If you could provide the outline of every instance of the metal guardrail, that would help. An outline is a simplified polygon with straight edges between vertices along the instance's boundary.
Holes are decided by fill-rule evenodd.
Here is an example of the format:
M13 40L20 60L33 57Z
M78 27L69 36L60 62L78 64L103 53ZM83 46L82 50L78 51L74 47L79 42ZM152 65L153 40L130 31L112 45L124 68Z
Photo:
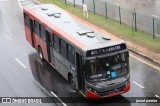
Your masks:
M117 21L121 24L122 23L131 26L134 31L143 31L153 35L153 39L156 36L160 37L160 18L158 17L152 16L148 16L137 13L133 11L124 9L119 6L115 4L108 3L100 0L62 0L67 2L65 3L71 3L75 6L82 6L83 2L85 4L87 4L89 10L94 12L94 14L98 13L105 17L107 18L105 19L109 18Z

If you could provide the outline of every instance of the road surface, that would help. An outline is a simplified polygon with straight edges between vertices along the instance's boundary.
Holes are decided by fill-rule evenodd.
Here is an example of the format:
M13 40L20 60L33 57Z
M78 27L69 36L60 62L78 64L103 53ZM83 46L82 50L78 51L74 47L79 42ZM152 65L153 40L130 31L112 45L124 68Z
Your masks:
M25 39L23 21L23 17L22 10L23 6L27 6L31 4L22 1L18 2L14 0L0 0L0 57L1 55L0 62L0 67L1 71L0 72L0 97L46 97L50 96L44 91L49 91L49 93L54 96L56 95L60 97L81 97L81 95L72 88L62 76L60 76L48 63L40 61L36 52L29 44ZM160 104L158 103L147 104L143 104L129 103L128 99L130 97L155 97L159 98L160 94L160 70L159 66L153 64L143 58L131 53L130 56L131 81L131 89L128 93L118 96L118 100L110 99L113 103L99 103L95 104L91 103L65 103L69 106L92 106L96 105L101 106L110 105L108 106L120 105L115 102L123 100L128 101L128 102L121 105L128 106L159 106ZM57 104L41 104L44 105L53 106ZM43 87L39 87L37 83L40 83ZM42 90L44 86L47 90ZM20 6L19 4L24 4ZM22 105L27 105L26 103ZM36 104L29 104L32 105Z
M35 52L27 42L26 42L24 33L23 18L22 10L19 6L18 2L15 0L0 0L0 97L45 97L49 96L36 84L36 82L32 76L30 66L28 60L28 55L33 52ZM41 104L43 106L56 106L56 104ZM35 106L39 106L40 104L29 104ZM17 106L17 103L13 105ZM23 104L24 106L28 104ZM4 105L2 104L0 104L0 105Z

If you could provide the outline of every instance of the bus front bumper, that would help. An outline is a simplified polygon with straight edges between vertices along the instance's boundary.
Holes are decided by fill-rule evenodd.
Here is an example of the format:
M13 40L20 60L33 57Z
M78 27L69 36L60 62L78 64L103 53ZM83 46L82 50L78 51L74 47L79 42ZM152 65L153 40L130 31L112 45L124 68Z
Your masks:
M129 91L130 89L130 81L124 88L122 91L118 92L112 92L106 93L104 92L103 96L97 93L94 93L88 90L86 94L86 97L90 99L97 99L104 98L111 97L122 94Z

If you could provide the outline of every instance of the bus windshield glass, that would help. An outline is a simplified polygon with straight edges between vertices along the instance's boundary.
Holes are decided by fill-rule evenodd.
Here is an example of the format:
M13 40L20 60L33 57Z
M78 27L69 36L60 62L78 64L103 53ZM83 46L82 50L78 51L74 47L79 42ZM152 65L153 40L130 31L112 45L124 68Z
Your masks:
M112 56L101 58L99 58L91 60L87 60L86 63L85 68L86 66L86 76L87 80L92 81L98 81L107 80L119 77L127 74L128 72L128 52L124 53L123 53Z

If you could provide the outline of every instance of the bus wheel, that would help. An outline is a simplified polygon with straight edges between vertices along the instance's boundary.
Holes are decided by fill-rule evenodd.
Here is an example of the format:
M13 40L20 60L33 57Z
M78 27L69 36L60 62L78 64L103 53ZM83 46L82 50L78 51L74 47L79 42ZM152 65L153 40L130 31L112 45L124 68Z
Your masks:
M38 47L38 52L39 56L43 61L43 54L41 48L42 47Z

